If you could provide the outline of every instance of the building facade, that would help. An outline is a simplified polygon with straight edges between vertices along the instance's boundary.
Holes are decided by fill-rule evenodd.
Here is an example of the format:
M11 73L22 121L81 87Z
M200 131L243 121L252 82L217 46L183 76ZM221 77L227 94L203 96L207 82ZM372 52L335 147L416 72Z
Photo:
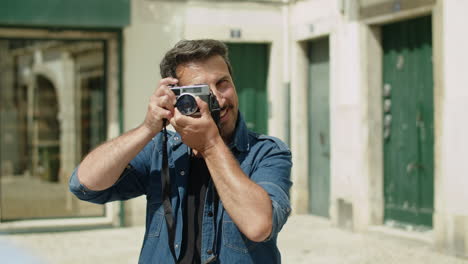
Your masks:
M8 230L80 227L102 225L137 225L145 223L145 197L101 207L89 207L64 193L58 196L47 194L43 201L45 215L30 209L16 212L22 201L12 190L23 182L38 182L32 188L58 194L66 185L67 177L85 153L104 140L135 127L143 121L149 97L160 79L158 65L165 52L180 39L213 38L226 42L230 49L242 111L252 129L281 138L290 145L293 153L293 183L291 198L295 214L308 213L329 218L335 225L358 231L390 232L396 230L431 243L438 249L462 257L468 257L468 193L468 166L463 157L468 156L468 141L462 136L468 133L465 115L468 111L468 50L468 37L463 33L468 2L458 0L399 0L209 1L132 0L98 4L83 0L75 8L94 12L73 12L75 17L66 16L70 7L56 6L36 18L25 11L25 7L42 9L30 1L18 1L0 15L1 113L1 178L0 229ZM51 208L63 208L54 212Z

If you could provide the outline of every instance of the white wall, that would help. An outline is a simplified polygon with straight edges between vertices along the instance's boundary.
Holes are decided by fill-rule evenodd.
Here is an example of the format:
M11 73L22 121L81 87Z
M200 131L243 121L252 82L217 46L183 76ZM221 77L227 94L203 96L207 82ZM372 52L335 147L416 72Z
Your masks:
M446 189L442 190L445 198L445 203L444 207L447 212L468 215L468 207L465 202L468 201L468 162L464 162L468 156L468 140L466 136L468 133L468 80L468 34L461 34L467 23L466 13L468 10L468 1L452 0L445 0L443 10L443 28L442 39L444 50L442 64L444 76L443 84L444 90L442 97L443 106L442 111L443 119L442 124L443 128L441 138L442 146L442 157L441 166L446 180L444 185Z
M330 217L336 224L339 220L338 200L359 205L354 207L354 213L360 221L367 221L368 193L367 174L365 173L366 151L365 147L366 133L365 119L366 115L366 97L361 81L361 53L360 24L349 20L350 10L346 10L342 13L337 1L329 1L311 0L298 2L292 9L291 14L292 50L292 99L292 123L293 175L294 187L292 197L293 205L296 213L307 213L309 192L308 187L308 167L307 114L307 91L308 87L307 58L306 48L308 41L324 36L330 36L330 108L331 158L330 162L331 170L330 178L331 190L331 200Z
M439 158L436 162L435 210L434 225L436 233L436 243L439 248L453 254L468 256L468 209L467 205L468 197L468 164L465 159L468 155L468 140L466 136L468 132L468 77L468 35L463 33L467 23L466 12L468 8L468 1L446 0L439 3L440 11L440 46L443 50L438 57L441 66L438 68L441 72L440 84L441 88L438 92L440 106L439 117L439 126L436 132L439 136L435 139L439 150Z
M291 195L291 200L293 207L293 212L298 213L307 213L309 204L308 153L308 125L306 121L308 116L307 100L308 88L308 68L307 41L325 36L330 36L330 46L334 46L335 40L336 28L338 14L335 2L322 0L309 1L301 1L291 7L290 12L291 62L291 146L293 157L292 179L294 183ZM336 85L334 81L335 72L334 70L336 58L332 47L330 47L330 74L332 74L330 81L330 94L335 89ZM331 156L333 160L333 148L334 140L332 134L331 143ZM330 101L330 107L333 107L333 99L331 94ZM332 110L329 117L333 119L334 112ZM333 121L331 121L331 127L333 127Z

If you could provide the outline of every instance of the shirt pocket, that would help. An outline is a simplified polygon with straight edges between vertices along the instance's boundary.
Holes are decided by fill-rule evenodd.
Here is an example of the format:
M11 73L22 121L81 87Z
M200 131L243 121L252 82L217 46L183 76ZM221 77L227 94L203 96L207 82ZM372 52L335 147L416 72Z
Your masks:
M232 249L238 252L246 254L254 250L258 243L254 242L250 240L241 233L235 224L226 213L224 216L222 228L223 244L224 246Z
M164 214L163 207L161 203L157 203L155 204L150 204L149 207L149 214L147 226L147 236L148 238L155 237L159 237L161 232L162 225L164 224Z

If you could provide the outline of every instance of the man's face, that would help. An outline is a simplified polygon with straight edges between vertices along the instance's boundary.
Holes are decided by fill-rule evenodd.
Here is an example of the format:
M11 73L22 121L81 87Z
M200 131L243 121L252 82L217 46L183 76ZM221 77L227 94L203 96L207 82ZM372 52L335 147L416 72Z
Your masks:
M179 81L178 85L183 86L201 84L207 84L216 96L221 108L220 117L220 133L225 142L230 143L235 130L235 126L237 121L238 111L238 99L235 87L231 76L228 69L227 65L221 56L216 55L203 60L199 60L182 64L176 67L176 74Z

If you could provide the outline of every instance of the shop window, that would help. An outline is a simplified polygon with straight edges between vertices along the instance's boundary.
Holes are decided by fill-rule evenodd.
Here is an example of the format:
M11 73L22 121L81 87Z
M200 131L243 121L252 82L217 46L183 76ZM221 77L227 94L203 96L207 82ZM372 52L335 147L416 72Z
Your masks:
M2 39L0 43L0 197L1 221L28 219L104 216L106 207L77 200L68 190L68 179L74 168L88 152L106 139L106 82L105 57L106 47L102 41L78 40L62 40Z

